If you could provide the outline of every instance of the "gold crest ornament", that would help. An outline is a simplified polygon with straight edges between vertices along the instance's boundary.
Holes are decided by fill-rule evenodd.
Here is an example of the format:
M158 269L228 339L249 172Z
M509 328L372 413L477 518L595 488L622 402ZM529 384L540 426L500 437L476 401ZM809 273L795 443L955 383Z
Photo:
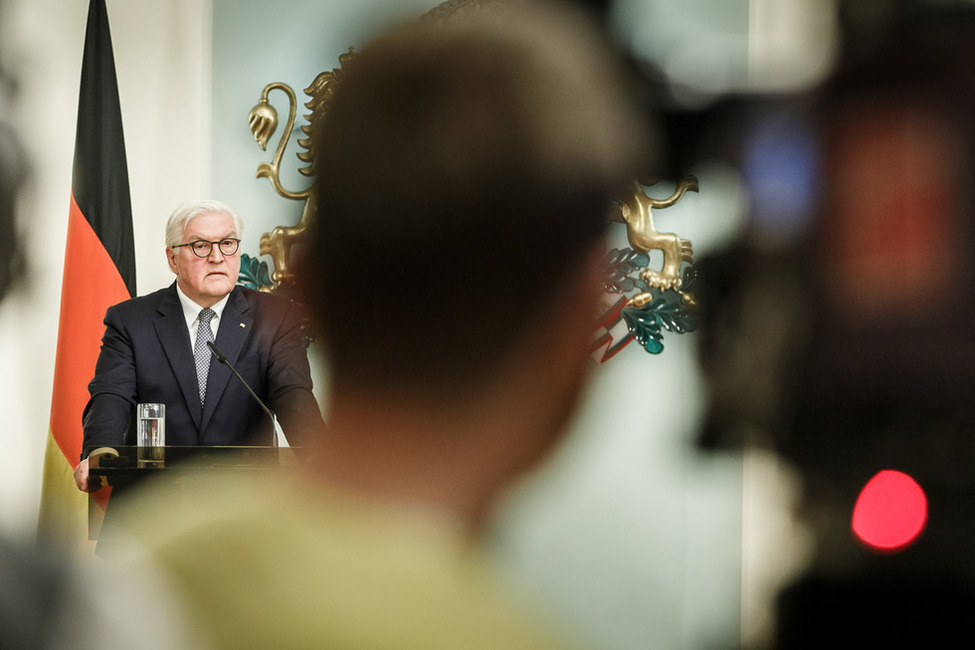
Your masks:
M269 179L275 191L284 198L304 202L300 220L293 226L277 226L269 233L262 233L260 240L260 255L270 255L275 269L269 278L277 285L293 286L295 276L290 261L291 247L300 242L317 212L314 188L314 182L307 188L301 191L288 191L280 181L280 165L295 123L297 108L296 93L286 83L274 82L264 87L258 104L251 109L248 120L251 132L262 150L266 150L267 143L274 133L278 123L277 112L268 101L269 92L278 89L287 95L289 102L289 112L288 119L272 160L258 164L256 177ZM351 46L348 51L339 57L339 68L320 73L304 92L311 98L304 106L312 111L304 116L308 122L300 128L306 137L297 140L297 145L303 149L296 156L307 165L298 170L302 175L314 178L316 174L314 142L310 135L318 122L325 114L327 105L334 92L334 86L342 75L342 66L347 65L353 54Z
M632 248L644 253L659 249L663 254L663 264L660 271L646 267L639 275L652 288L677 291L686 304L696 305L693 296L680 290L683 283L681 276L682 262L693 263L693 244L673 233L660 233L653 223L652 208L662 209L673 205L688 191L698 192L698 182L695 176L687 176L679 182L675 191L670 197L660 200L650 198L639 183L633 183L633 195L620 204L619 218L626 223L628 240ZM638 308L643 307L653 299L651 292L642 292L629 298L627 305Z
M607 270L603 311L597 323L592 349L597 362L606 362L635 339L648 353L657 354L663 350L663 331L681 334L697 329L697 304L692 291L696 273L693 264L693 244L676 234L657 231L651 210L672 207L689 191L698 192L698 180L691 175L680 179L672 195L664 199L652 199L638 181L631 185L632 193L618 202L618 211L613 213L610 221L625 223L629 248L610 250L606 262ZM664 257L659 269L651 268L651 251L660 251Z

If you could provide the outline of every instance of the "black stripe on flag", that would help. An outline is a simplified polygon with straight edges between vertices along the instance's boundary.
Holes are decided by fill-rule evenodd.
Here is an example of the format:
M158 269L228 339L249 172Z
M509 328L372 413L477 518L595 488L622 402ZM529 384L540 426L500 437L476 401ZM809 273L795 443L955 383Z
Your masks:
M117 81L105 0L90 0L81 80L72 185L75 201L115 264L131 296L136 296L135 255L129 185Z

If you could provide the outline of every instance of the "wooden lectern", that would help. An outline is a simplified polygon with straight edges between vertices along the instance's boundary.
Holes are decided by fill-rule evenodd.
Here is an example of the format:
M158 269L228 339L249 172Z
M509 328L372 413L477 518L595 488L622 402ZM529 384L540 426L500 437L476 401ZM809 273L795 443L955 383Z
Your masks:
M203 488L209 479L230 472L257 474L278 470L282 467L294 466L301 450L289 447L249 446L227 446L213 447L193 446L139 447L134 445L96 448L89 456L89 476L91 482L100 483L102 487L89 496L89 540L99 539L109 503L130 488L145 481L152 481L176 492L187 492ZM109 495L107 499L103 496L107 489Z

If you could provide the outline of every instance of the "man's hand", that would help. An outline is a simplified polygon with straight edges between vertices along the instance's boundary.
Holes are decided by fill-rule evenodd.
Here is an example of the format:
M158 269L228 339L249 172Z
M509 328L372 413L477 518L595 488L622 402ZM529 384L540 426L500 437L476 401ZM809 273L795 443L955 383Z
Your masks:
M101 487L100 484L93 486L89 484L89 459L85 457L76 467L74 471L74 479L79 490L83 492L97 491L97 489Z

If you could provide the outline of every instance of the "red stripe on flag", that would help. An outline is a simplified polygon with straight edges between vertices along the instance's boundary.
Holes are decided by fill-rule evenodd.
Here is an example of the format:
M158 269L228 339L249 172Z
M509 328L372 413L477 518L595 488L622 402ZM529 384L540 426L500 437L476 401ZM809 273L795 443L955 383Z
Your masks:
M108 307L130 297L126 286L113 261L71 195L61 298L60 316L51 413L51 431L59 447L73 468L79 461L83 439L82 414L88 399L87 385L93 376L104 328L103 319Z

